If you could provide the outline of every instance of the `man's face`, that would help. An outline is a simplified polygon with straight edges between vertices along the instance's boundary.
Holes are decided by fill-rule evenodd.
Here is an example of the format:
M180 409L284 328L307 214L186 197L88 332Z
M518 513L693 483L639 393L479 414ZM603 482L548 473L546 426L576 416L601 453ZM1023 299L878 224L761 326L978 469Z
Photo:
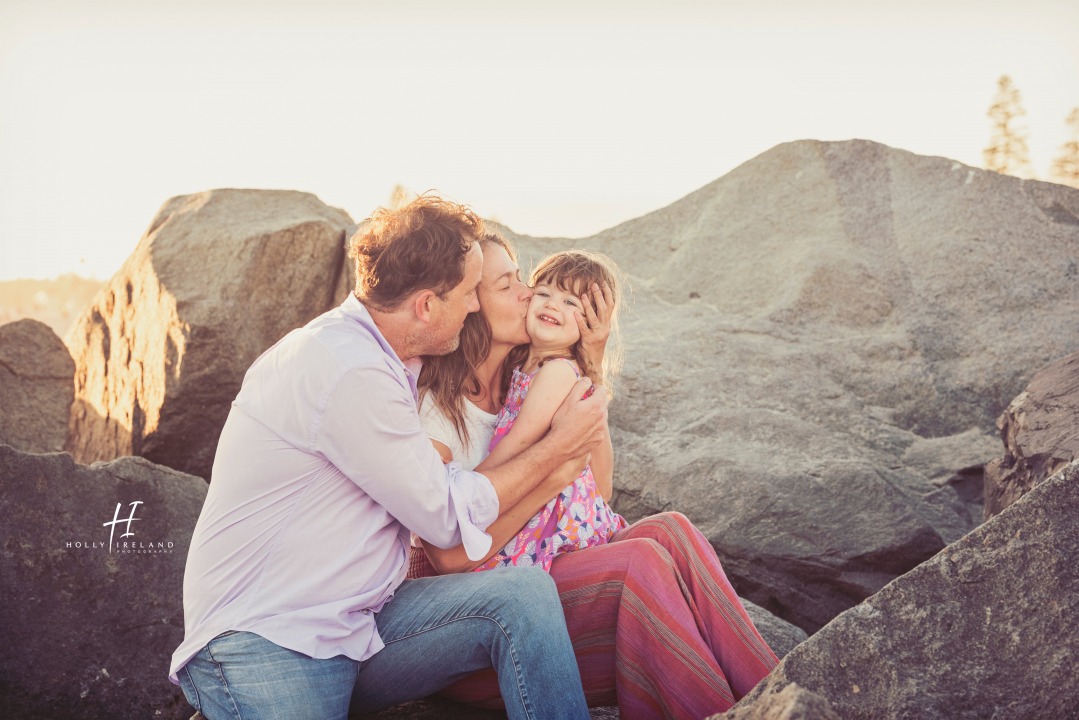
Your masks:
M464 275L462 281L448 293L444 299L433 298L433 318L428 336L426 340L429 345L422 354L431 355L445 355L457 349L465 318L468 314L479 310L477 290L481 277L483 262L483 256L478 243L473 243L466 257Z

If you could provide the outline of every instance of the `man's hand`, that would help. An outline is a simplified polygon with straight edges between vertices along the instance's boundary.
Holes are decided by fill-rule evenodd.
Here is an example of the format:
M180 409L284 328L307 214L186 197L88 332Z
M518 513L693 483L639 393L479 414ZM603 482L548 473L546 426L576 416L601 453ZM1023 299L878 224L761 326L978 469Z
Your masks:
M548 435L566 460L584 455L597 448L605 436L607 415L607 393L603 387L593 385L591 380L586 377L578 380L552 418L551 429Z
M558 493L571 484L591 461L591 454L586 454L571 458L551 473L545 481L545 490L549 493Z
M574 313L580 331L582 347L586 361L585 374L596 380L604 358L607 342L610 336L614 305L613 294L608 284L604 283L602 288L593 282L590 292L582 293L581 300L584 309L583 313Z

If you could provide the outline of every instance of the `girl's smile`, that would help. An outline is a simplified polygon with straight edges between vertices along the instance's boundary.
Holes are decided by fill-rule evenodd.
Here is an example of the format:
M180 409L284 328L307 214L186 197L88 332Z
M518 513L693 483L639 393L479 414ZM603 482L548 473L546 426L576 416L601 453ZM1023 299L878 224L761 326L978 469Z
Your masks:
M557 319L553 318L549 315L545 313L541 313L538 317L540 321L549 323L555 325L561 325L562 323Z

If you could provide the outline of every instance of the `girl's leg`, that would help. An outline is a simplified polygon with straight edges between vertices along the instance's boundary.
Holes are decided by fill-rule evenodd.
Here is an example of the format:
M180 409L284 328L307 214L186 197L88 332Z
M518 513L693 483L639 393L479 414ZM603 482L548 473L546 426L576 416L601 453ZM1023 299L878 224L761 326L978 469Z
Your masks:
M699 630L699 619L687 600L688 592L668 551L650 538L628 538L621 541L561 555L555 561L550 572L556 581L589 705L610 704L616 700L623 720L651 718L703 718L730 708L735 699L722 670Z
M557 556L550 572L557 586L589 707L618 704L623 720L662 718L702 718L729 708L735 699L709 646L699 634L697 620L686 601L688 591L680 580L671 555L654 540L641 537ZM477 672L439 692L444 697L482 707L501 707L496 676L490 671Z
M746 694L778 664L778 660L756 629L727 578L716 553L702 533L682 513L666 512L645 518L616 534L612 541L615 545L633 539L647 538L660 544L670 555L687 592L685 600L696 620L700 635L705 639L738 700Z
M589 707L618 703L624 720L658 717L703 717L724 710L748 692L779 662L750 621L708 541L685 517L677 513L664 513L645 519L619 532L610 544L560 555L550 569L556 582ZM455 700L483 707L501 707L497 679L491 670L474 674L440 693Z

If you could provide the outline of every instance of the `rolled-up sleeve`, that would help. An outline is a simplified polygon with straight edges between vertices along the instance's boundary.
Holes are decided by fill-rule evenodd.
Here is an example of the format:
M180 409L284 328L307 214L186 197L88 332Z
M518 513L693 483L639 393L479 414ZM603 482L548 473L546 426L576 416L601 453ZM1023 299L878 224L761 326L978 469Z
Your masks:
M497 495L489 480L480 473L461 469L458 463L444 464L423 430L410 388L388 366L358 367L348 372L323 400L310 436L311 450L322 455L408 529L428 542L445 549L461 544L470 560L482 559L490 550L492 539L484 530L497 518L499 505Z
M492 539L485 531L498 516L499 504L495 491L489 480L481 473L461 469L459 462L453 462L445 466L451 501L451 505L456 511L463 547L470 560L481 560L490 550Z

